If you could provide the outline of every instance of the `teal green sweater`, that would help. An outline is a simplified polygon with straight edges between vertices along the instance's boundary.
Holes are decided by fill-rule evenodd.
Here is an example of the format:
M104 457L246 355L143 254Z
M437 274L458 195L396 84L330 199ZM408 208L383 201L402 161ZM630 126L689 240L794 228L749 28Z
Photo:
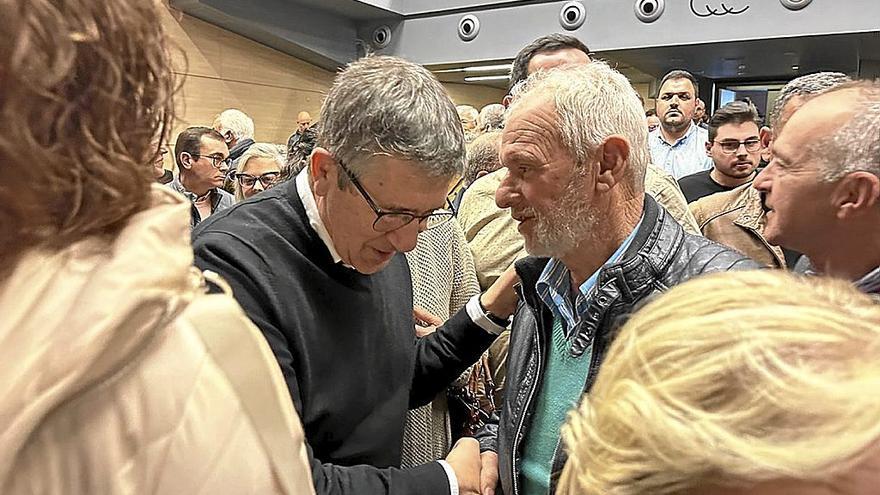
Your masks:
M565 339L563 325L560 318L556 317L553 324L552 341L549 347L546 367L530 427L523 445L522 474L523 495L545 495L549 493L551 470L555 453L560 441L560 431L566 417L567 412L577 405L585 386L591 360L592 347L579 357L572 357L569 351L571 343Z

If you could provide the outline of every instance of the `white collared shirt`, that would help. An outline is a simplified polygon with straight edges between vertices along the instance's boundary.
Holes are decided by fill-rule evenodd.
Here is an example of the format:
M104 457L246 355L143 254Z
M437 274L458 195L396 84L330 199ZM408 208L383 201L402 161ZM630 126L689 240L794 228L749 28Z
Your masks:
M310 225L325 245L335 263L341 263L346 267L354 269L351 265L344 263L341 257L335 248L332 239L321 218L318 209L317 204L310 186L308 175L309 167L305 167L296 177L296 188L301 201L304 207Z

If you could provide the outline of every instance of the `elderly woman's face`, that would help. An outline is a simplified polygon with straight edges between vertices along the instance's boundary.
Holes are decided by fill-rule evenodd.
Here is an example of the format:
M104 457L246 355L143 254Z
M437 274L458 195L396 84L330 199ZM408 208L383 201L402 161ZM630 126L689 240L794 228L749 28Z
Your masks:
M245 167L235 175L239 183L245 198L248 198L259 192L269 188L274 185L280 174L280 167L276 160L269 158L262 158L257 157L249 159L245 164Z

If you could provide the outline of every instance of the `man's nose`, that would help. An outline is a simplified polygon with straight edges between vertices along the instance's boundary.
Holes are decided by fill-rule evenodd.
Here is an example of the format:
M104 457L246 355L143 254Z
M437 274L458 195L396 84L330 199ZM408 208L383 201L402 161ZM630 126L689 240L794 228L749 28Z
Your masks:
M510 173L508 171L496 191L495 198L496 205L500 208L509 208L515 205L521 196Z
M262 191L265 189L261 180L256 180L253 187L255 190Z
M772 162L764 168L755 178L753 182L753 187L759 191L764 192L768 192L772 185L773 175L775 171L773 163Z
M419 233L425 229L423 223L415 220L408 224L387 234L388 239L396 251L401 252L408 252L412 250L416 247Z

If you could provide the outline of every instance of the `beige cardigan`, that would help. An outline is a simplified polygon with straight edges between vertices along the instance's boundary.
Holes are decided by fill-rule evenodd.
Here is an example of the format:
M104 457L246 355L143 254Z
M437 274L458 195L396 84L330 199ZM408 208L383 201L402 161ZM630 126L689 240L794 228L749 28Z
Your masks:
M229 294L205 295L203 276L193 268L189 239L189 202L157 185L152 208L134 216L115 240L87 239L59 252L31 252L23 258L9 278L0 282L0 447L0 493L7 495L30 493L53 494L240 494L252 493L311 494L313 490L301 427L272 354L258 332Z

